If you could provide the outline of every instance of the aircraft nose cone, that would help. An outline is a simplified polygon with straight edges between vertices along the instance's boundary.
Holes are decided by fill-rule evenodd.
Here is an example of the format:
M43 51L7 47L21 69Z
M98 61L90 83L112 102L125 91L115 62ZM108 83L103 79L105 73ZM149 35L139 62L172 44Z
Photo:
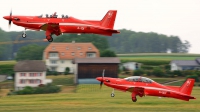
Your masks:
M98 77L95 79L101 82L102 81L102 77Z
M3 18L7 20L11 19L10 18L10 16L4 16Z

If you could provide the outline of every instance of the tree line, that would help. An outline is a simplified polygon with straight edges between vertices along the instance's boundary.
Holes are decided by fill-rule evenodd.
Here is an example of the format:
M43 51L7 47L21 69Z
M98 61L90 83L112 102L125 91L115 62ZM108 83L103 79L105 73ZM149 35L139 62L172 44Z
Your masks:
M169 36L161 34L154 33L152 32L148 33L140 32L136 32L124 29L122 29L120 34L114 34L114 35L110 37L92 34L83 34L79 35L75 34L66 34L58 36L59 37L54 36L54 42L73 42L71 41L80 42L90 42L94 44L100 51L103 54L114 54L108 51L108 49L113 51L116 53L164 53L170 51L173 53L186 53L188 52L191 45L190 44L187 40L183 42L182 42L178 36ZM9 60L18 59L16 60L30 59L30 57L32 57L31 59L42 59L42 55L43 51L45 48L49 43L50 42L36 42L38 43L31 42L27 42L19 44L1 44L1 42L10 41L14 41L18 40L19 41L23 40L23 41L35 39L41 39L41 40L45 38L45 32L29 31L25 32L27 33L27 38L21 38L21 36L22 32L6 32L0 29L0 60ZM15 57L16 52L17 56Z
M190 50L189 49L191 46L189 42L190 41L185 40L183 43L178 36L169 36L152 32L147 33L141 32L136 32L124 29L122 29L120 34L115 34L111 37L107 37L109 43L110 49L114 50L117 53L164 53L168 52L177 53L186 53Z

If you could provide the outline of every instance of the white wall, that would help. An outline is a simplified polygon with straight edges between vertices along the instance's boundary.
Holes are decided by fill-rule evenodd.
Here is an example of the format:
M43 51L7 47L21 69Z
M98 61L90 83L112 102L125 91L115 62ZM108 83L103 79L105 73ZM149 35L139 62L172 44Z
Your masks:
M131 70L135 70L136 68L135 64L137 63L134 62L126 62L128 63L123 63L123 66L128 69ZM138 66L139 66L139 65L138 64Z
M14 82L15 86L15 90L20 90L27 86L36 87L41 84L45 84L53 82L52 81L51 79L47 80L46 77L46 72L16 72L15 75L15 84ZM42 73L42 76L30 76L30 73ZM32 83L28 82L31 80L40 80L43 82L39 83L40 82L36 83ZM25 80L25 83L20 83L21 78L22 79ZM25 73L27 75L25 76L21 76L21 73Z
M174 63L171 63L171 71L177 70L181 70L183 69Z
M54 71L61 72L65 72L66 67L69 67L70 69L70 73L74 73L74 68L72 62L72 60L59 60L61 59L55 60L56 62L56 64L52 64L51 61L52 60L46 59L46 65L49 70L51 70L51 67L56 67L56 70Z

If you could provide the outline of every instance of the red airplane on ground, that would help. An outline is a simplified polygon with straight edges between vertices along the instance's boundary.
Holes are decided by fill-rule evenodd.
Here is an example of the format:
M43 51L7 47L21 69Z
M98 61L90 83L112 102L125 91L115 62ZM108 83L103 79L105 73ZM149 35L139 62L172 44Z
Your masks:
M124 92L128 91L132 93L132 101L134 102L138 101L137 100L136 96L139 95L138 96L142 97L146 95L153 96L165 97L169 97L178 99L188 101L191 99L197 99L192 96L191 95L192 90L195 80L193 79L187 79L186 81L181 87L164 85L158 83L150 79L145 77L137 76L128 77L123 79L117 78L104 77L104 75L101 77L97 77L96 79L101 82L100 84L100 88L104 82L106 86L114 88L112 94L111 92L111 97L113 97L115 96L114 91L114 89L124 91Z
M58 36L59 35L63 33L79 33L77 34L86 33L90 33L104 35L108 36L112 36L113 33L121 33L117 30L115 30L113 29L116 16L117 12L116 10L109 10L102 20L99 21L95 20L80 20L75 18L62 15L61 18L58 18L56 14L56 12L52 15L44 17L40 16L16 16L12 15L12 11L11 10L10 16L4 16L3 18L9 21L9 24L10 26L12 21L15 25L24 27L26 31L27 28L28 29L40 31L41 30L46 31L46 39L50 42L54 41L53 40L52 35L54 34ZM23 32L22 36L24 39L26 36L25 30L24 33Z

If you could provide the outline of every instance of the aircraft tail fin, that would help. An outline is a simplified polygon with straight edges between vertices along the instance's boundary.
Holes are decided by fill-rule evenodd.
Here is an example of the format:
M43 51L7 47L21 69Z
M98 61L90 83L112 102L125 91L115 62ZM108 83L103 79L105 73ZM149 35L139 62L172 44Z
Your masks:
M117 10L109 10L102 20L101 19L100 25L107 28L113 29L114 25L117 12Z
M180 88L179 91L185 94L190 95L192 91L194 85L195 79L188 78Z

